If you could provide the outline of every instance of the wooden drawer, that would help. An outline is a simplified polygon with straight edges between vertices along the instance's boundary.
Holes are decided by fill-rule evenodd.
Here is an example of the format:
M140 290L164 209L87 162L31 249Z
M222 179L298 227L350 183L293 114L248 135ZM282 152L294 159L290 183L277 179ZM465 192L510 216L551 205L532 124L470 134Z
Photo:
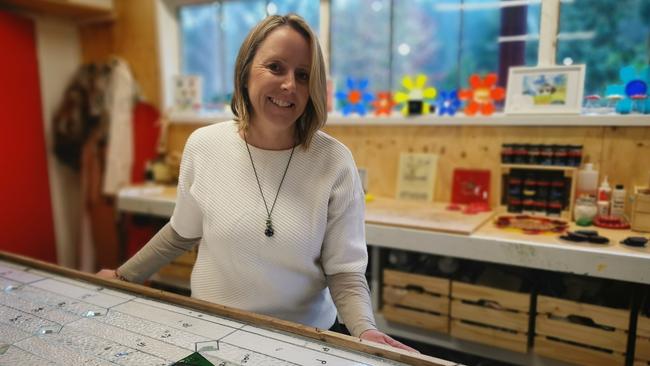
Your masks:
M448 334L449 320L449 280L435 277L408 273L392 270L384 269L382 298L383 302L382 312L386 320Z
M625 355L613 352L605 352L594 350L588 348L576 346L568 343L543 336L535 336L534 350L537 354L556 359L569 363L580 365L606 366L621 365L625 365Z
M627 334L630 312L626 310L610 308L544 296L539 296L537 303L536 332L534 351L541 355L571 363L599 365L623 365L627 344ZM594 326L579 324L568 320L572 317L580 317Z
M529 321L530 294L508 291L477 285L468 284L460 282L452 282L451 289L451 335L456 337L524 353L527 352Z
M637 335L635 349L635 362L639 362L640 364L645 365L650 364L650 317L639 315L637 325Z

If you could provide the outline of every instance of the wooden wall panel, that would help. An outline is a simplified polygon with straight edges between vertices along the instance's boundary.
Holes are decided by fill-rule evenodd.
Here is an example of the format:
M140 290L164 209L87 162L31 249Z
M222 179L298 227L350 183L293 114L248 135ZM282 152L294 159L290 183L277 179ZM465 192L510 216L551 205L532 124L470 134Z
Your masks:
M156 4L154 0L114 0L116 18L114 22L83 25L80 27L83 62L99 62L104 61L113 55L123 58L128 62L134 76L140 86L143 97L159 109L161 105L160 74L158 55L158 46L156 20Z
M358 126L328 126L325 130L348 146L355 157L357 165L368 169L368 183L369 191L378 196L395 196L399 156L401 152L427 152L439 154L439 161L434 200L448 202L451 197L451 186L454 168L490 169L492 175L491 204L496 204L498 185L496 180L500 175L500 160L501 144L506 143L583 144L585 160L599 163L603 144L603 129L599 127L574 127L570 128L552 127L435 126Z
M610 127L605 129L605 135L602 152L602 162L603 172L608 175L610 184L624 184L629 193L635 185L650 186L650 128L646 127L622 128L612 128Z
M650 179L650 127L627 127L623 128L601 127L529 127L517 126L509 127L479 126L326 126L325 131L345 144L352 152L358 166L368 170L368 191L377 196L395 197L400 152L421 152L438 154L439 158L434 201L448 202L451 198L451 186L454 168L490 169L492 175L491 204L497 205L500 174L501 145L505 143L576 144L583 146L583 162L594 162L602 177L607 174L611 183L624 183L628 188L634 185L646 185ZM196 124L173 124L169 126L168 151L180 153L187 138L193 130L201 126Z

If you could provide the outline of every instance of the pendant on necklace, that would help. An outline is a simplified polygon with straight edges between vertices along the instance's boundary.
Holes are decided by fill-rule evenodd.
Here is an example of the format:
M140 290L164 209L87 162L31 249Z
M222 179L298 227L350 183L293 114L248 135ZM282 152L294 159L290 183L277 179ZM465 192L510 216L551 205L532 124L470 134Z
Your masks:
M272 226L272 223L270 218L267 218L266 223L266 227L265 232L264 232L267 237L272 237L274 234L274 230Z

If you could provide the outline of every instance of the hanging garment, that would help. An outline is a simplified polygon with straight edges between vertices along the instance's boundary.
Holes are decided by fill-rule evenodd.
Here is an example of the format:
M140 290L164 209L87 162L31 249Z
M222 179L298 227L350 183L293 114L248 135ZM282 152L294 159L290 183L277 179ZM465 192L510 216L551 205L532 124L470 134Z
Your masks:
M108 138L105 169L103 177L103 193L112 196L116 195L119 189L131 183L131 173L134 152L133 143L133 115L134 105L137 93L137 87L126 61L114 57L111 63L111 74L106 93L105 105L108 117Z

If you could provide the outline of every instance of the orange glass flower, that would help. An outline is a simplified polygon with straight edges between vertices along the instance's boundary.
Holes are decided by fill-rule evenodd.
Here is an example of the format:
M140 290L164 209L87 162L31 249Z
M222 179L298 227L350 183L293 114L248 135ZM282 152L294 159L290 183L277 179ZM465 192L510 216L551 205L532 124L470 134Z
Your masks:
M479 112L484 115L491 115L495 109L494 102L497 101L503 100L505 96L505 89L501 87L496 86L497 80L497 76L494 72L486 75L483 79L477 74L472 74L469 79L470 89L461 90L459 94L459 99L468 101L464 111L466 115L472 116L477 114Z
M390 115L393 109L396 104L392 97L391 93L388 91L377 92L374 102L373 100L371 103L374 108L374 113L376 116L385 115Z

